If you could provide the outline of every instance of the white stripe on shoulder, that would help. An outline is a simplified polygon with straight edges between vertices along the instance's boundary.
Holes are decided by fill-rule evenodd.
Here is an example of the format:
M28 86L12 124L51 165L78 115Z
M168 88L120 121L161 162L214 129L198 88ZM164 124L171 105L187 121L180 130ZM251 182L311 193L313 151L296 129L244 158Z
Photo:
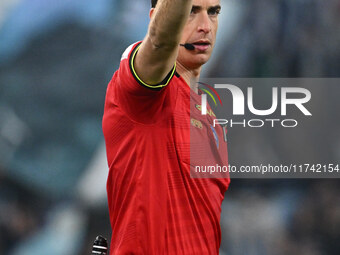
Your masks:
M128 56L132 48L136 43L131 44L127 49L126 49L122 55L121 60L121 61L128 58Z

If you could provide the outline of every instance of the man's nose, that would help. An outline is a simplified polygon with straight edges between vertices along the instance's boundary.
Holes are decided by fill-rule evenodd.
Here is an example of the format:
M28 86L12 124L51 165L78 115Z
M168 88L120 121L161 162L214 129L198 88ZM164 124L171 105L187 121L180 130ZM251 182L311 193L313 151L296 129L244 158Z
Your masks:
M211 31L211 24L209 16L207 13L202 13L200 16L198 23L198 32L203 32L207 34L208 33Z

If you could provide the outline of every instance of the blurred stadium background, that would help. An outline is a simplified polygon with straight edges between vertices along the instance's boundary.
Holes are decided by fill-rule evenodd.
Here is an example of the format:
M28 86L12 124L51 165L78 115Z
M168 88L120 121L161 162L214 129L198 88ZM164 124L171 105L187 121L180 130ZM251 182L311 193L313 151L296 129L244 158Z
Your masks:
M106 86L118 66L121 53L133 42L142 39L147 29L149 0L0 0L0 254L17 255L79 255L90 254L92 243L96 235L101 234L111 239L105 188L107 169L101 124ZM222 10L217 46L212 59L206 67L203 75L211 77L340 77L340 0L222 0ZM265 255L269 254L318 255L340 255L340 183L338 179L270 180L257 180L239 179L232 181L222 208L222 237L221 254L232 255ZM322 135L311 143L308 129L302 139L292 141L296 150L301 152L305 150L338 163L340 157L339 108L330 108L334 111L329 117L337 121L328 131L333 134L331 142L322 140ZM256 145L259 139L273 139L272 136L243 141L236 131L232 137L235 146L229 144L230 160L240 161L263 155ZM318 144L330 142L327 151L318 152ZM285 151L275 150L276 156L284 155L289 158Z

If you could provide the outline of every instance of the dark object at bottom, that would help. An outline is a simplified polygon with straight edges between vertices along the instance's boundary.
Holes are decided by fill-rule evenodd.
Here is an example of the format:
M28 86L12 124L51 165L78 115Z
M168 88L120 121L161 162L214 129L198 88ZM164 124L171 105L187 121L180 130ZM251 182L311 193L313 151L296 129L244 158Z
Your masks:
M108 247L107 241L104 237L100 236L97 236L93 244L92 253L92 255L107 255L107 251Z

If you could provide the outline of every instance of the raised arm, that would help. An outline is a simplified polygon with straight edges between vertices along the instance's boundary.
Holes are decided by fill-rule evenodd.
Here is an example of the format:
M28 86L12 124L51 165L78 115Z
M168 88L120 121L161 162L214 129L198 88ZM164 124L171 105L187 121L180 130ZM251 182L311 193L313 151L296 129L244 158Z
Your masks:
M151 20L149 26L148 32L142 43L134 60L134 68L137 74L142 81L148 84L153 85L157 84L163 81L164 79L174 66L177 57L182 31L192 8L192 0L158 0L156 8L151 10Z

